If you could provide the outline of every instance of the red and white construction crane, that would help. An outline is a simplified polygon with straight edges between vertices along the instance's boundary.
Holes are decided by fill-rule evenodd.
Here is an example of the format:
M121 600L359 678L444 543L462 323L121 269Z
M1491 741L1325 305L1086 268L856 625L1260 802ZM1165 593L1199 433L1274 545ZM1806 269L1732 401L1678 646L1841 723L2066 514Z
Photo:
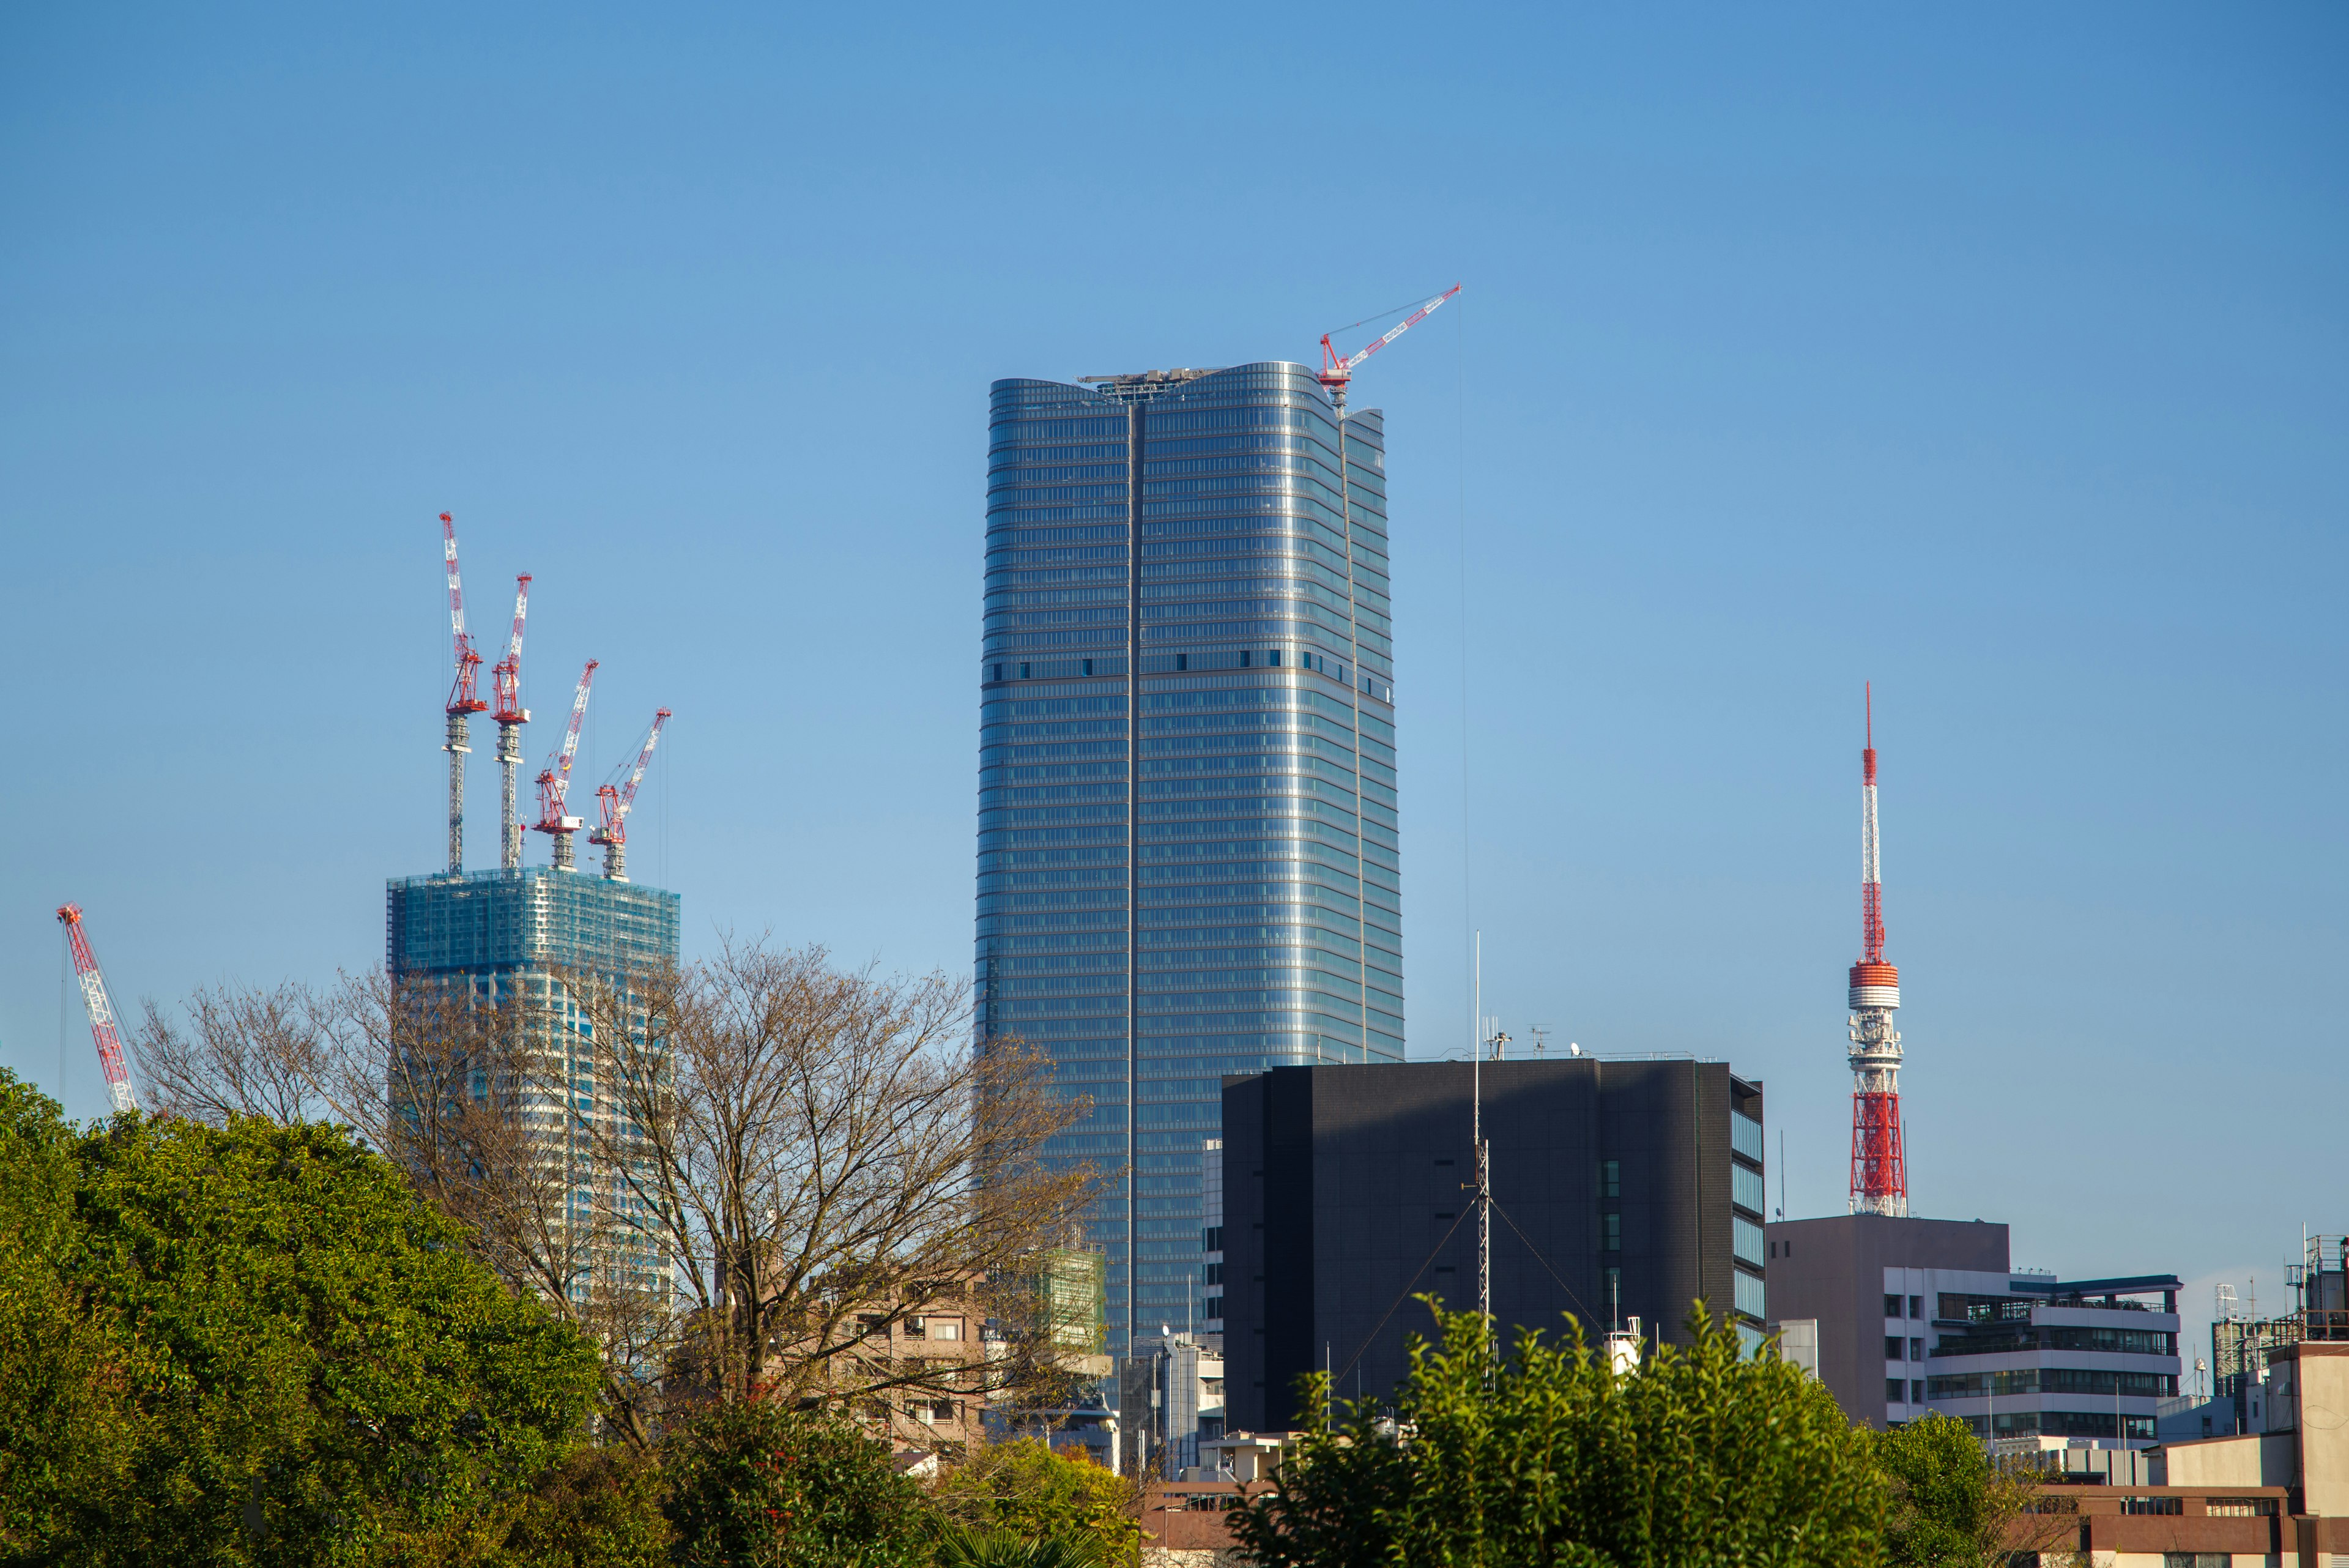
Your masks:
M65 926L72 960L81 988L95 1044L115 1112L136 1113L140 1109L119 1037L115 1014L100 969L84 930L81 908L69 902L57 910L57 918Z
M500 728L497 758L501 767L501 867L507 871L518 871L522 864L522 828L518 800L518 782L521 761L519 728L530 721L530 712L520 704L519 672L531 575L519 575L512 630L506 654L492 669L496 706L492 716Z
M672 711L666 708L658 709L624 785L608 782L599 786L596 793L602 818L602 827L589 835L589 842L605 847L605 877L625 882L625 822L662 730Z
M478 670L481 661L465 629L457 544L451 514L439 514L444 525L444 554L454 645L455 677L446 708L447 735L444 750L450 753L449 869L452 875L462 871L464 758L469 753L469 715L486 711L488 705L477 697Z
M1397 325L1352 355L1340 358L1331 343L1331 333L1321 337L1322 368L1317 376L1321 385L1330 391L1341 419L1345 411L1347 389L1352 372L1372 355L1390 344L1462 290L1458 284L1420 306Z
M1900 1006L1897 967L1884 961L1886 935L1882 915L1877 796L1877 754L1872 742L1872 684L1866 690L1867 737L1863 756L1862 881L1863 952L1848 971L1848 1064L1854 1075L1849 1212L1900 1216L1908 1214L1904 1145L1898 1082L1902 1038L1892 1026L1892 1014Z
M581 818L566 815L567 788L597 660L587 660L576 687L564 737L557 753L537 777L541 815L533 829L551 836L553 862L556 869L574 870L572 835L584 825Z

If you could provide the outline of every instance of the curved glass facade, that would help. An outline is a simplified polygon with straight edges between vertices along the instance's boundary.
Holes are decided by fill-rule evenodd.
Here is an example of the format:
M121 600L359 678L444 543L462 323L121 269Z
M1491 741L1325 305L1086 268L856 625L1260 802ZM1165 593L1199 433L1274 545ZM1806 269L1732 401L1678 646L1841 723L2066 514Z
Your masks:
M1154 372L1090 386L1004 379L991 389L978 857L977 976L981 1038L1016 1034L1050 1054L1059 1091L1093 1103L1053 1152L1133 1172L1093 1216L1092 1239L1108 1252L1111 1345L1185 1318L1201 1293L1201 1144L1218 1134L1221 1076L1281 1065L1402 1060L1403 1047L1393 699L1381 416L1368 410L1340 419L1313 374L1296 363L1260 363L1216 371Z

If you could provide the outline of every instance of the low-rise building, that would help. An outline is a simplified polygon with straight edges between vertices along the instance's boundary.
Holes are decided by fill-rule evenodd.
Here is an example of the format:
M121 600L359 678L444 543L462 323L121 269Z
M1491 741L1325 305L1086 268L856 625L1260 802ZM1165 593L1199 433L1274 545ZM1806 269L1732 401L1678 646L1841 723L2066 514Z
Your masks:
M1765 1231L1774 1303L1783 1320L1816 1320L1817 1373L1853 1421L1881 1428L1939 1413L1964 1420L1984 1439L2030 1438L2144 1448L2156 1442L2157 1408L2179 1392L2176 1275L2071 1281L2010 1266L2007 1226L1859 1214L1774 1223Z

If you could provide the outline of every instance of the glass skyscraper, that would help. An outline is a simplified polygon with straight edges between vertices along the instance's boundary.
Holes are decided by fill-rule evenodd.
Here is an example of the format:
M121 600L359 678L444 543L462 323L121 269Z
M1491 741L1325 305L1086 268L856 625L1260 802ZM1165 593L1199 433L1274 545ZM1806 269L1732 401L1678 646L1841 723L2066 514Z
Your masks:
M1185 1318L1202 1293L1201 1146L1218 1134L1221 1076L1281 1065L1401 1060L1403 1054L1399 860L1382 417L1371 410L1340 418L1316 376L1297 363L1264 363L1057 383L1008 379L992 386L987 519L976 944L980 1037L1018 1036L1050 1054L1058 1092L1092 1104L1050 1152L1131 1172L1092 1214L1092 1241L1107 1251L1110 1349Z

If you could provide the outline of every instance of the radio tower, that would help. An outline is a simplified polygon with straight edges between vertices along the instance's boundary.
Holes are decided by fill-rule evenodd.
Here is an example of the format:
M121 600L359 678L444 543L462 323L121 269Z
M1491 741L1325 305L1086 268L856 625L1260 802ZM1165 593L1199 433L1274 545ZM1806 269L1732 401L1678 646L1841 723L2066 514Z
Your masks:
M1876 754L1872 740L1872 685L1867 691L1867 743L1863 754L1862 873L1863 877L1863 954L1848 972L1849 1064L1854 1074L1853 1119L1849 1212L1906 1217L1908 1210L1904 1149L1898 1086L1901 1037L1891 1023L1899 1003L1897 968L1884 960L1885 939L1879 873Z

